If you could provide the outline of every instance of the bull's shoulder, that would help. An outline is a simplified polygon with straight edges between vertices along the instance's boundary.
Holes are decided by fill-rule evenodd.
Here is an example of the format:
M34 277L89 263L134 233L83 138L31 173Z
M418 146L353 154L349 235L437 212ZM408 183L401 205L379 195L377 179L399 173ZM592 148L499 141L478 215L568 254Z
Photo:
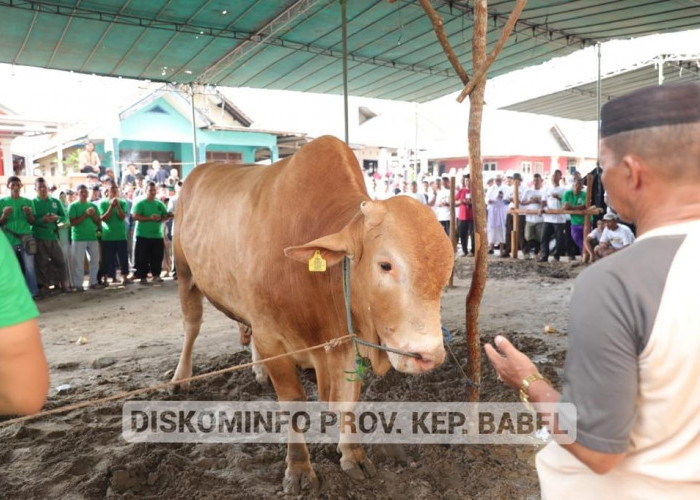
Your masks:
M333 136L325 135L313 140L304 146L292 156L286 168L285 176L302 179L307 185L310 191L315 191L314 185L318 184L319 189L324 192L332 191L336 186L340 189L347 189L366 194L361 168L356 156L350 147L341 140Z

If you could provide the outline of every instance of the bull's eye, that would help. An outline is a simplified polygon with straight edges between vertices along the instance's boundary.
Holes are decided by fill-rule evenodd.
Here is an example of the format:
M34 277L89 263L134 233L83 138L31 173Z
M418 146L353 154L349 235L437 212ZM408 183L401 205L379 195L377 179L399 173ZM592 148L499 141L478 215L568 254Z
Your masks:
M392 266L391 263L385 262L381 262L380 265L380 267L383 271L388 272L392 270Z

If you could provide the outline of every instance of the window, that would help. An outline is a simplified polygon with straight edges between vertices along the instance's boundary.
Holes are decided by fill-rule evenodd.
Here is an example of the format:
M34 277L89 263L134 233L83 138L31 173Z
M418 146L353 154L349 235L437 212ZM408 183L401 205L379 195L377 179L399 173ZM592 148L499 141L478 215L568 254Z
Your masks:
M120 150L119 153L120 162L125 166L126 164L133 163L140 169L141 173L145 175L154 160L158 160L163 168L170 169L175 160L173 153L168 151L129 150Z
M567 164L567 169L569 174L573 174L577 169L577 162L574 160L569 160Z
M534 164L534 172L532 173L537 173L541 175L544 174L544 163L540 161L535 161Z
M524 174L528 174L532 173L532 162L528 161L525 161L521 162L521 173Z
M238 152L228 152L210 151L206 151L206 162L217 162L236 163L238 164L243 163L242 157L242 153Z
M484 162L483 165L483 170L486 171L493 171L497 170L497 163L495 162Z

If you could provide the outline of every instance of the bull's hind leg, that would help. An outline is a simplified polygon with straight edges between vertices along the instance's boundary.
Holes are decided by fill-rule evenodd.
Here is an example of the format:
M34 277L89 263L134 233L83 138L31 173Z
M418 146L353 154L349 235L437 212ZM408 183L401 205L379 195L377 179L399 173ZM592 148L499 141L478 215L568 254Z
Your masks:
M283 489L286 494L299 494L306 483L314 492L318 491L320 483L311 465L309 452L302 433L295 432L292 425L288 425L288 449L286 461L287 465L283 481ZM266 364L267 371L277 394L279 401L284 402L301 402L306 401L306 395L298 376L296 367L290 358L282 358ZM269 357L278 353L263 355Z
M184 333L185 333L182 351L172 382L192 377L192 349L201 327L203 311L202 294L193 281L192 275L188 267L178 262L177 266L179 278L178 281L178 288L183 318ZM189 383L184 381L179 387L186 392L189 388Z
M257 382L262 385L266 384L268 380L268 374L264 364L253 365L253 370ZM255 362L260 361L261 357L255 345L255 340L251 339L250 345L251 349L252 359Z

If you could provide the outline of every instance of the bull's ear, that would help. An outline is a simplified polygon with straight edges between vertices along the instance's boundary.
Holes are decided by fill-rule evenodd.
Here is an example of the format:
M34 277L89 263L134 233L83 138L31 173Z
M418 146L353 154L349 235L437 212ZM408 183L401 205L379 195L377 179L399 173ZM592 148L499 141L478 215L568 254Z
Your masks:
M317 239L300 246L290 247L284 249L284 254L291 259L306 263L311 259L316 251L320 251L322 257L326 260L327 266L331 266L336 264L342 260L346 256L352 258L351 241L346 230L341 231Z
M360 206L360 210L365 217L365 224L368 230L380 224L383 220L387 211L385 206L380 203L372 201L363 201Z

